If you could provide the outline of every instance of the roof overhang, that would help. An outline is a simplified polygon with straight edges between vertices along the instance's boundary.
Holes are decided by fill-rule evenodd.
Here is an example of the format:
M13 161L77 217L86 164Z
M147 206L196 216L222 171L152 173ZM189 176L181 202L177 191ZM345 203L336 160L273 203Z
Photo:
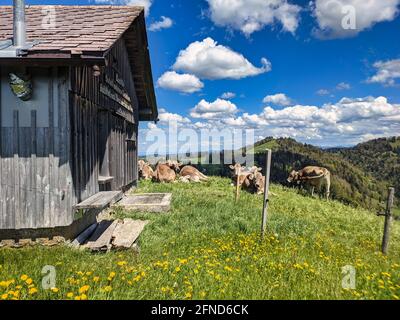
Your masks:
M139 11L129 26L122 34L119 38L115 39L114 44L121 38L124 39L127 49L137 96L139 107L139 121L158 121L158 111L154 87L146 27L144 9L137 7ZM113 45L105 50L98 50L94 51L84 50L59 50L55 48L51 50L47 50L39 49L34 46L27 50L20 57L0 57L0 65L9 65L44 66L59 66L82 65L97 65L101 66L105 65L105 57Z

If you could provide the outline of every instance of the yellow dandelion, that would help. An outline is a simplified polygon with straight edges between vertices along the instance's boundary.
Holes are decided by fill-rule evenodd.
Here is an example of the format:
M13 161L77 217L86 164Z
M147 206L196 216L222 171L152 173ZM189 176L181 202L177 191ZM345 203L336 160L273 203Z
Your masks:
M73 298L74 297L74 293L72 292L68 292L70 293L67 293L66 297L67 295L67 298Z
M59 289L55 287L50 289L52 290L51 291L54 293L58 293L59 291Z
M32 295L37 293L39 291L35 288L33 287L29 289L29 294Z
M193 293L190 292L186 293L185 298L187 299L191 299L192 298L192 294Z
M33 282L34 281L30 278L29 278L25 280L26 284L31 285Z
M19 278L23 281L25 281L29 278L28 275L25 274L23 275Z
M90 286L89 285L85 285L83 286L79 289L79 293L82 294L86 292L90 289Z
M105 292L111 292L113 290L111 286L107 286L102 290Z
M8 294L6 293L4 294L2 294L1 297L2 300L6 300L8 298Z

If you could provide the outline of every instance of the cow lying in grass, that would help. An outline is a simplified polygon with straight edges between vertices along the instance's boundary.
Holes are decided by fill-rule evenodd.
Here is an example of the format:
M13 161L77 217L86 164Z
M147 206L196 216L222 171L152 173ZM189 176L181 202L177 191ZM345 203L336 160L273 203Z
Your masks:
M179 162L169 160L165 162L159 162L156 167L155 171L153 175L153 180L158 182L165 183L169 183L176 182L177 173L176 175L176 173L179 169Z
M145 180L149 180L153 179L154 171L150 165L143 160L139 160L138 162L138 166L139 176L140 178Z
M325 168L313 166L309 166L299 171L293 170L290 174L287 180L290 183L295 183L298 185L305 185L311 187L311 195L314 196L315 188L321 189L322 185L326 185L326 199L329 200L330 193L331 179L331 175L329 170Z
M157 182L168 183L177 182L178 174L179 172L179 181L186 183L195 182L201 182L208 181L208 177L192 166L185 166L181 169L183 164L177 161L172 160L168 160L164 162L159 162L156 166L154 172L150 165L141 160L139 162L139 170L141 178L148 180L148 179L152 179Z
M265 176L262 175L261 171L262 169L255 166L248 168L243 167L239 164L229 166L232 171L232 185L248 191L249 192L259 194L263 194L265 191Z
M208 181L208 177L206 176L193 166L187 165L182 168L179 173L180 175L180 181L187 183L194 182L204 182Z

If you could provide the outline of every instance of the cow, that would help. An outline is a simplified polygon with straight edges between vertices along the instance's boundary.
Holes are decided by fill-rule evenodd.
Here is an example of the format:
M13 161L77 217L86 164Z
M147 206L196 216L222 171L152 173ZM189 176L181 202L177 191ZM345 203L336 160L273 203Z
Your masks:
M265 188L265 176L261 175L263 174L257 170L253 173L250 174L249 179L251 181L253 188L254 192L258 194L264 194Z
M230 168L233 171L232 176L232 185L236 187L237 191L236 189L237 198L239 197L240 189L240 188L250 192L254 192L256 191L255 186L253 182L253 176L261 171L261 168L254 166L250 168L247 168L243 167L239 164L234 164L236 165L231 165Z
M176 171L180 169L179 168L180 164L178 162L169 160L167 162L163 163L164 162L159 162L156 167L156 169L153 176L153 180L158 181L156 182L168 183L175 182L177 176Z
M150 165L143 160L139 160L138 163L139 178L146 180L150 180L153 178L154 172L154 171Z
M311 195L314 196L315 188L320 189L324 183L326 187L326 199L329 200L331 183L331 175L329 170L325 168L321 167L313 166L308 166L299 171L293 170L289 175L287 181L290 183L297 183L298 185L303 184L307 185L311 187Z
M203 182L208 181L208 177L206 176L197 169L195 167L191 166L187 165L189 166L184 166L180 171L180 176L184 179L180 181L187 182L185 181L186 179L189 183L190 181L197 182Z

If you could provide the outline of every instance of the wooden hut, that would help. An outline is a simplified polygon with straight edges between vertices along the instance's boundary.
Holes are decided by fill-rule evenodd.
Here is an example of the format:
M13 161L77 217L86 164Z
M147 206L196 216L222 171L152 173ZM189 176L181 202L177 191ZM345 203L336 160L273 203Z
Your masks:
M137 158L138 121L156 121L158 116L148 48L143 7L121 6L25 6L23 2L18 6L0 6L0 171L0 239L57 234L61 233L71 237L87 226L104 207L121 197L122 193L136 184L138 179Z

